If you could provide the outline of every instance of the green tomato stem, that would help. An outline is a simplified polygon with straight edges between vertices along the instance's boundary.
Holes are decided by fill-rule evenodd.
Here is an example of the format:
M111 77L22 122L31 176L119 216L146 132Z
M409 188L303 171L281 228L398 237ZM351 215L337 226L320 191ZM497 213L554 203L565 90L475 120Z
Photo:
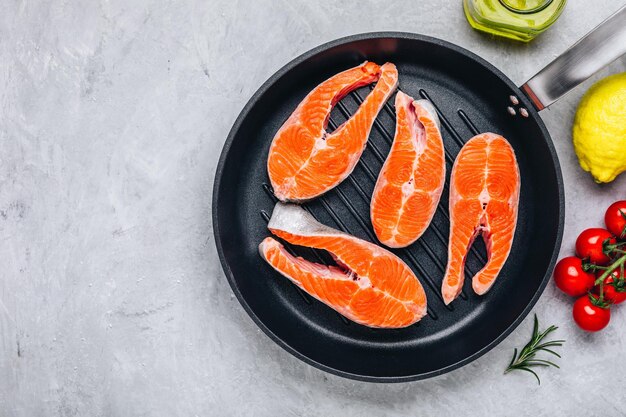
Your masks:
M602 297L603 283L605 279L609 276L611 272L618 268L623 268L626 261L626 252L620 251L625 253L617 259L614 263L608 266L601 276L597 278L594 284L597 285L601 285L600 289L601 291L601 299Z

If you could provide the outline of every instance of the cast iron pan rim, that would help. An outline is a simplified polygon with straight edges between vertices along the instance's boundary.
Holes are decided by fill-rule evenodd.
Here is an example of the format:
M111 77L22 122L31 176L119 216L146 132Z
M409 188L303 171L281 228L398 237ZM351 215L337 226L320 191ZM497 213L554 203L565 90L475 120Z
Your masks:
M561 169L556 152L548 131L531 102L521 93L517 95L523 105L527 108L532 119L539 127L545 140L553 162L558 188L559 210L559 221L556 240L549 266L537 290L525 309L512 324L495 339L480 350L464 359L440 369L434 371L413 375L393 377L380 377L356 374L336 369L320 363L302 354L287 344L275 334L257 317L240 292L231 269L226 259L220 238L221 234L218 215L219 199L219 190L223 171L229 151L241 125L257 102L273 85L277 81L293 68L319 53L336 46L355 41L388 38L420 40L453 50L474 60L493 73L514 91L519 91L517 86L497 68L482 58L464 48L443 40L419 34L404 32L385 31L362 33L341 38L323 44L300 55L285 65L267 80L252 96L242 110L233 125L223 147L216 171L213 190L212 217L214 236L219 258L230 286L241 305L259 328L281 347L299 359L317 368L335 375L363 382L395 383L421 380L444 374L461 367L477 359L495 347L511 333L524 319L532 309L542 294L548 282L559 253L563 235L565 209L564 202L564 188Z

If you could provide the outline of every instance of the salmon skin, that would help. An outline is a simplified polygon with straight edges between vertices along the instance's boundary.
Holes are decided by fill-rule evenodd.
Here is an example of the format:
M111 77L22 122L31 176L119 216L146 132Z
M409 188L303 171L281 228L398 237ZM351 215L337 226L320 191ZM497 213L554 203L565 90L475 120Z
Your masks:
M444 147L440 130L438 117L434 106L427 100L414 100L403 92L398 92L395 99L396 117L396 130L391 149L379 175L372 198L370 211L373 228L380 242L387 246L394 248L406 247L416 241L423 233L431 222L441 196L445 181L445 164Z
M267 167L270 180L276 197L282 201L300 202L312 199L328 191L340 183L352 172L364 149L373 124L380 110L397 87L398 73L394 64L388 63L381 66L367 61L361 65L339 73L315 87L303 100L274 136L269 152ZM335 104L352 91L377 81L376 86L365 99L353 116L331 133L326 131L330 113Z
M274 238L268 237L259 244L260 255L275 269L309 294L351 320L366 326L380 328L402 328L419 321L426 313L426 296L422 286L409 267L399 258L385 249L319 223L300 206L277 202L268 226L272 233L291 244L326 250L333 256L338 266L329 266L316 263L292 255Z
M475 136L464 145L456 159L452 171L450 185L450 237L447 268L442 286L442 294L446 305L454 300L461 291L464 279L464 267L467 253L475 238L481 234L486 244L488 259L485 265L472 279L473 290L480 295L485 294L492 286L510 253L516 227L520 187L520 173L514 152L508 141L502 136L492 133L484 133Z

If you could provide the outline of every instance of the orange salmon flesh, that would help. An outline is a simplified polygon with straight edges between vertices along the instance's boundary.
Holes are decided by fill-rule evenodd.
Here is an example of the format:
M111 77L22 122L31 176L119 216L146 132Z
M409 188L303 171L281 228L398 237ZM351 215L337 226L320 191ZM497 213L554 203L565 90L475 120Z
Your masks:
M514 152L508 141L501 136L493 133L483 133L472 138L462 148L455 161L451 174L449 207L450 213L450 237L447 268L442 285L442 294L446 305L451 302L460 294L463 284L466 255L474 240L479 234L483 237L487 250L487 263L472 279L473 290L481 296L491 288L507 259L511 249L517 221L520 186L520 173Z
M414 100L403 92L398 92L395 99L396 117L396 130L391 149L379 175L372 198L370 214L373 228L380 242L387 246L395 248L405 247L416 241L424 232L432 220L443 190L445 179L445 162L444 147L439 127L439 120L433 105L428 100Z
M337 262L337 266L329 266L316 263L291 255L275 238L267 237L259 246L259 251L263 259L277 271L309 294L351 320L366 326L381 328L402 328L417 322L426 314L427 306L426 296L422 286L410 268L399 258L385 249L319 223L300 206L278 202L275 207L268 227L273 234L292 244L328 251Z
M396 88L398 81L398 72L394 64L388 63L381 66L371 62L366 62L361 65L339 73L318 85L307 95L278 131L274 137L270 147L267 168L274 193L279 200L296 202L310 200L328 191L343 181L353 170L365 147L373 124L379 112ZM331 133L326 131L330 113L335 104L352 91L376 81L376 85L353 115L344 123Z

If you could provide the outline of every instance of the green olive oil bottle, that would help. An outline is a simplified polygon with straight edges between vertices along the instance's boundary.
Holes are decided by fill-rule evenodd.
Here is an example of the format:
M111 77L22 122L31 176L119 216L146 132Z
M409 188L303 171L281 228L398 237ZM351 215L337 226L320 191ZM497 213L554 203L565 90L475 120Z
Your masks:
M566 0L463 0L464 11L468 21L473 28L488 33L524 42L528 42L547 29L558 19L566 4Z

